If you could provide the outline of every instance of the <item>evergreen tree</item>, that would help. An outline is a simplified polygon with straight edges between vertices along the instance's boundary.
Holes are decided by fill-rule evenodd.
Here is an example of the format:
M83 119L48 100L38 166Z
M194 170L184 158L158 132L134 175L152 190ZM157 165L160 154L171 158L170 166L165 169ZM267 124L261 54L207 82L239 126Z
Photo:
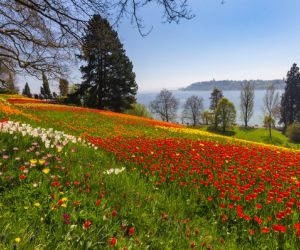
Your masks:
M22 95L27 97L32 98L32 95L27 81L25 85L25 86L22 92Z
M42 81L43 81L41 89L41 94L44 100L45 99L52 99L52 97L50 89L48 80L44 72L42 74Z
M296 121L300 122L300 77L299 68L295 62L289 72L288 70L286 82L285 91L282 96L281 103L281 118L280 123L284 124L283 132L285 132L288 126L294 122L295 121Z
M135 101L135 97L137 90L137 85L135 81L135 76L132 64L126 55L123 46L119 40L118 35L111 27L107 20L98 15L94 15L92 19L89 21L83 40L82 54L78 57L87 62L87 66L81 66L81 70L84 80L76 94L80 97L76 99L83 99L86 106L102 109L109 109L115 111L121 112L131 107L131 106Z
M214 111L217 107L219 101L223 98L223 94L222 91L216 88L215 87L211 94L210 98L211 102L210 106L210 110Z
M60 95L62 96L66 96L68 93L69 87L69 83L67 79L60 78L59 81L59 85Z

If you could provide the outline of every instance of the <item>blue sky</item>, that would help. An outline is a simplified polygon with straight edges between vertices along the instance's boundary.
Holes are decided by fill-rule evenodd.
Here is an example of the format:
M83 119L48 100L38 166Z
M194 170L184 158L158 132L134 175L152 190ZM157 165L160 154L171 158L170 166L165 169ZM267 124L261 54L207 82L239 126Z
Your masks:
M300 63L300 33L299 29L300 19L300 0L225 0L225 4L221 4L221 0L190 0L190 8L195 17L191 20L183 20L178 24L163 23L161 17L161 10L155 6L145 7L142 12L145 26L149 28L153 27L152 32L146 37L141 37L136 28L130 24L129 20L124 20L117 29L128 56L133 63L137 81L140 91L160 90L161 88L176 89L190 84L194 82L214 79L218 80L229 79L237 80L248 79L280 79L286 76L287 72L294 62ZM80 73L74 70L71 81L80 82ZM37 83L35 83L34 90L38 92Z

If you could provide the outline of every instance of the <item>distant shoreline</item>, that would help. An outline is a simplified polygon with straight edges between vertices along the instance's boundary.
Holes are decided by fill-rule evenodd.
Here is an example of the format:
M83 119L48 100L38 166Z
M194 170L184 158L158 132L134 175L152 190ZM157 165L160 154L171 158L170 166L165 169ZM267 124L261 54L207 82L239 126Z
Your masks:
M277 89L284 89L285 85L285 84L284 80L277 79L273 80L248 80L250 81L244 80L238 81L230 80L226 80L214 81L216 80L192 83L186 87L180 88L177 90L182 91L211 91L215 88L217 88L223 91L235 91L240 90L242 89L244 84L248 82L254 83L253 84L256 90L266 90L269 85L271 84L275 85L276 90Z

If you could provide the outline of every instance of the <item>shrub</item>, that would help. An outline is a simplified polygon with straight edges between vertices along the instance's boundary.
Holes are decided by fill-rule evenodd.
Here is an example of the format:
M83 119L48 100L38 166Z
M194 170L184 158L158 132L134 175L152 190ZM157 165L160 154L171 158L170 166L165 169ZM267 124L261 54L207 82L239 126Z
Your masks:
M300 124L298 123L292 123L292 124L288 126L286 133L286 134L288 137L292 142L300 142Z
M0 94L18 94L18 91L14 90L10 90L5 88L1 88L0 86Z
M127 114L143 117L148 118L152 118L151 115L148 110L145 106L139 103L134 103L132 106L132 108L124 112Z

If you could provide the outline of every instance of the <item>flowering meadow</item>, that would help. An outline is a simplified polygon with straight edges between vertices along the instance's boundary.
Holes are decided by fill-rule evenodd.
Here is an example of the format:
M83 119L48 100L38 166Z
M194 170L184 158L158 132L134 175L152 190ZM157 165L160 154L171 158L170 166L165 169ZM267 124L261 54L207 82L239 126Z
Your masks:
M208 132L188 129L175 124L111 112L37 102L17 96L0 96L0 249L208 249L299 249L300 243L300 151L239 140L212 134Z

